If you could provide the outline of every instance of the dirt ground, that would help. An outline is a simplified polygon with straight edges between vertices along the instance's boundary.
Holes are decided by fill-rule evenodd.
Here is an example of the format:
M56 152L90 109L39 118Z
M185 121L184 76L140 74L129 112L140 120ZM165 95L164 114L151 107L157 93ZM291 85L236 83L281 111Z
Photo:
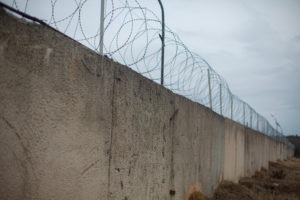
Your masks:
M208 200L300 200L300 158L293 158L285 161L271 162L268 170L264 169L256 173L253 177L249 178L243 178L237 183L227 182L223 182L218 188L215 193L213 198Z

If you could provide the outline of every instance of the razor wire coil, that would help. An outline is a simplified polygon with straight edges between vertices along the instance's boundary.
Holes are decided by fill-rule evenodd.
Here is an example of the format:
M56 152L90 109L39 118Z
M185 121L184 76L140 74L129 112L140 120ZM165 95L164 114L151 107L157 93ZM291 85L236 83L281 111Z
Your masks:
M189 50L176 33L166 26L165 29L165 63L164 86L176 93L184 96L211 109L215 112L223 116L267 135L292 147L294 146L284 137L283 133L273 127L266 118L257 113L251 106L232 93L225 79L221 76L199 55ZM159 36L161 32L161 22L156 13L141 4L138 0L108 0L106 3L106 12L104 15L104 54L113 59L127 66L158 83L160 79L161 40ZM89 48L97 52L99 48L100 32L100 3L96 0L56 0L44 1L43 5L37 6L37 0L0 0L4 3L22 12L35 16L54 28L73 38ZM41 15L36 11L42 7L46 12ZM68 5L68 7L63 7L63 5Z

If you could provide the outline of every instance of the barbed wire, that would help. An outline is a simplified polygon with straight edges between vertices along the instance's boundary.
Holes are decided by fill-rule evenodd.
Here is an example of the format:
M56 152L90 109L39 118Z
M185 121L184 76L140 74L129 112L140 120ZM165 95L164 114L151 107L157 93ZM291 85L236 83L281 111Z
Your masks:
M266 118L257 113L251 106L232 93L226 81L199 55L189 50L176 33L166 26L165 29L165 63L164 86L176 93L184 96L211 109L215 112L225 117L233 120L245 126L263 133L292 147L294 146L284 137L283 133L273 127ZM129 67L150 79L158 83L160 82L161 40L159 36L161 32L161 23L160 19L153 11L148 8L143 6L138 0L108 0L105 5L104 30L104 54L113 59ZM0 0L4 3L18 10L34 16L42 20L49 25L80 42L94 51L99 52L100 30L100 1L96 0L54 0L42 1L34 0Z

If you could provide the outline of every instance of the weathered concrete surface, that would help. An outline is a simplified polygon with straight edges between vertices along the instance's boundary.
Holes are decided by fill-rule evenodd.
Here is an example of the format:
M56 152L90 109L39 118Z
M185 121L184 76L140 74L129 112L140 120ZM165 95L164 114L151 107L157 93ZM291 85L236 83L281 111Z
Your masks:
M174 190L179 192L176 199L185 199L188 191L193 187L200 187L203 192L207 194L211 194L222 178L223 166L224 130L223 118L213 113L209 109L192 102L183 97L177 97L175 101L174 130L173 154L174 170Z
M261 167L265 167L270 160L283 159L292 155L292 151L282 144L275 141L270 138L222 117L206 108L183 97L178 96L127 68L97 55L76 42L48 28L18 20L6 14L0 8L0 168L0 199L65 199L105 199L116 200L145 199L186 199L190 188L198 188L207 195L211 195L222 179L237 181L239 177L252 174Z
M9 17L1 9L0 16L0 129L0 199L102 199L107 192L109 161L107 153L109 149L111 126L113 68L108 63L100 66L101 59L90 51L61 35L40 26L19 22ZM98 66L98 77L94 74Z
M225 121L225 138L224 143L225 141L224 150L224 179L227 180L234 181L238 181L241 177L245 176L245 129L242 125L235 123L231 123L233 122L227 119Z
M285 144L276 141L267 136L257 132L251 129L243 127L242 125L235 123L229 120L225 120L225 136L224 159L224 180L237 181L244 176L251 176L257 171L262 169L260 168L268 168L269 161L275 161L279 159L282 160L293 156L293 149L288 148Z
M170 118L174 115L174 95L160 86L123 66L117 66L115 75L114 92L112 123L112 134L110 174L110 199L169 199L170 179L172 132L172 126Z

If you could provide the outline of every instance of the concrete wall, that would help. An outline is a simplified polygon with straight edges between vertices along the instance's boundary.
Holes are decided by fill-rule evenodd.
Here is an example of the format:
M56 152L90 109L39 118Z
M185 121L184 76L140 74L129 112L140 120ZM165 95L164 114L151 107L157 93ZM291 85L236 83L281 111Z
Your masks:
M172 163L174 179L174 188L178 193L175 199L185 199L187 191L194 187L200 187L203 192L207 194L211 194L221 179L222 181L223 169L223 163L224 155L223 157L224 141L224 119L210 111L209 109L192 102L180 96L176 96L175 99L174 128L173 143L173 163Z
M226 119L225 122L225 133L224 160L224 179L237 182L239 178L247 176L252 176L254 173L262 168L268 168L269 161L283 160L294 155L294 150L287 147L284 143L278 142L267 136L250 129Z
M292 155L292 151L285 146L263 135L222 117L207 108L175 94L134 72L126 67L97 55L76 42L48 28L13 18L0 9L0 160L0 199L6 200L33 199L107 199L116 200L145 199L186 199L190 190L196 188L211 196L221 179L237 181L239 177L252 175L255 171L267 166L269 160L284 159Z
M225 141L224 150L224 180L238 181L240 177L246 176L245 175L245 170L247 165L245 157L245 150L248 145L245 142L246 133L245 135L245 129L246 128L241 125L236 123L231 123L233 122L227 119L225 121L225 129L224 136L225 138L224 143Z

